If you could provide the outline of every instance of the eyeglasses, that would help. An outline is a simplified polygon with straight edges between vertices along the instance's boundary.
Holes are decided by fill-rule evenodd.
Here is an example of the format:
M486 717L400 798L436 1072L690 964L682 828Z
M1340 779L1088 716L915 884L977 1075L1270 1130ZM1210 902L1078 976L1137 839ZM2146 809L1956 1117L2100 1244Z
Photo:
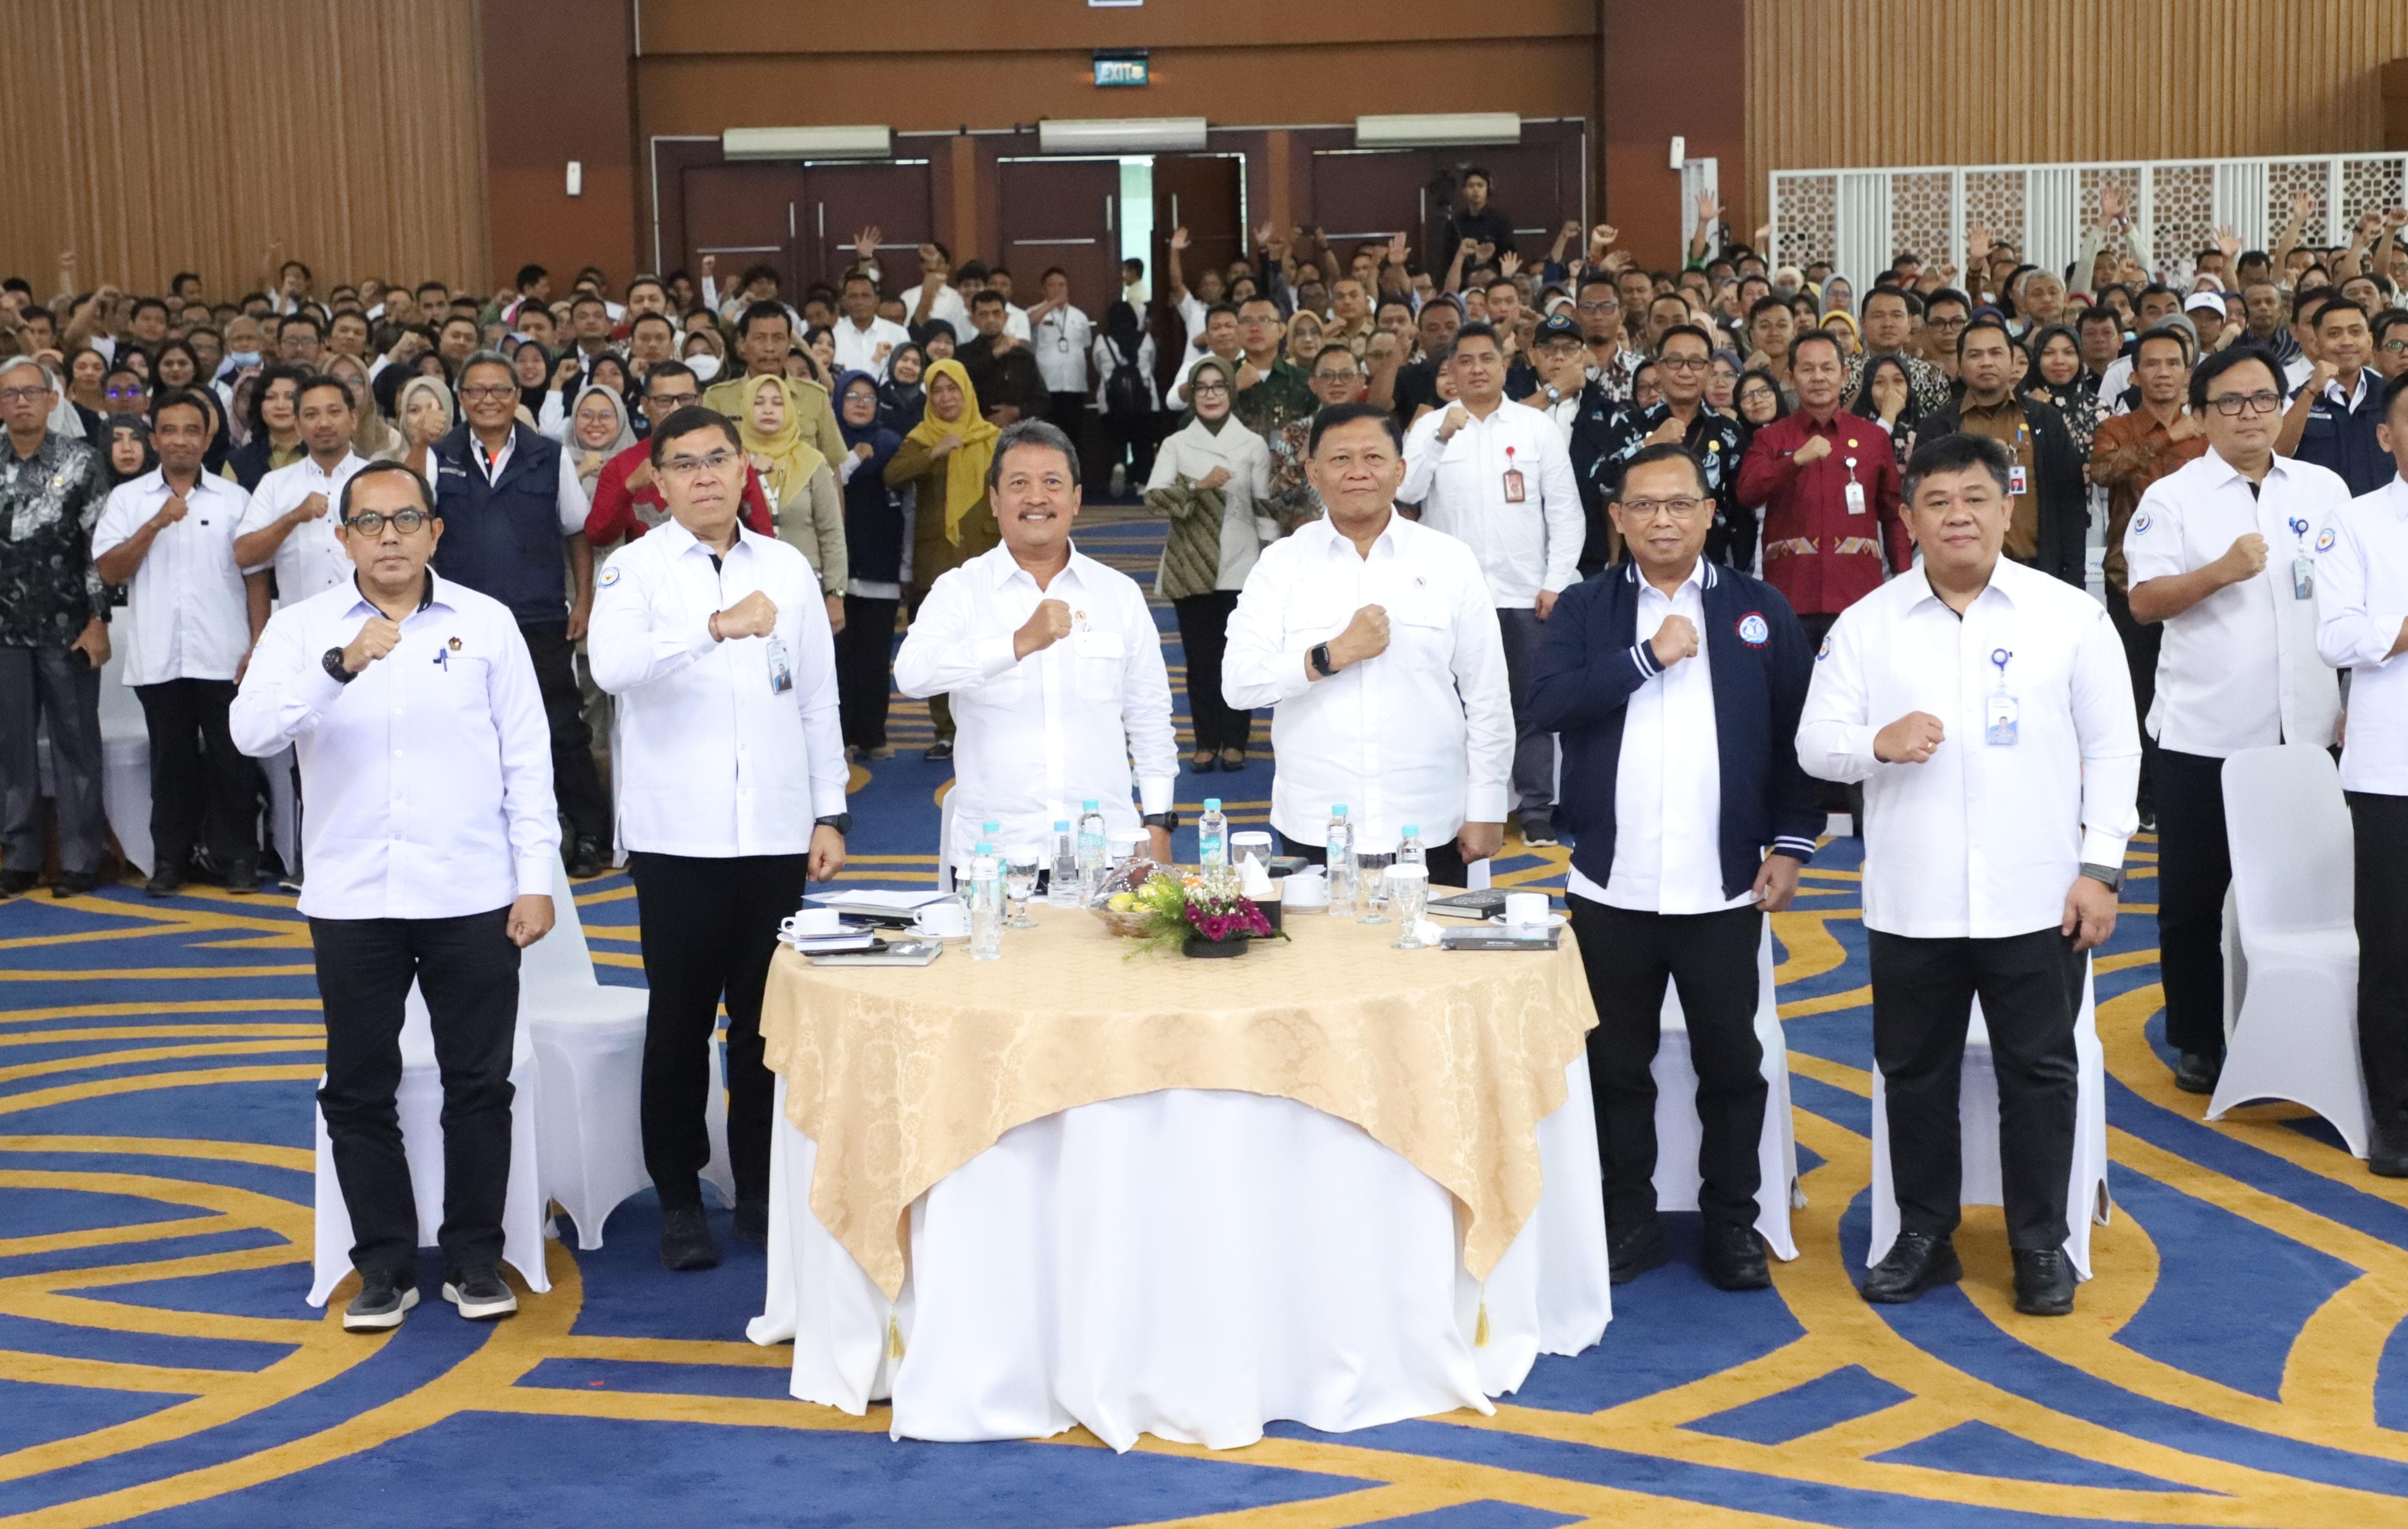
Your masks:
M388 515L375 511L363 511L349 518L344 523L360 534L371 536L379 535L388 523L405 535L413 534L428 523L434 517L432 512L416 508L409 508Z
M2384 341L2379 348L2384 351L2395 353L2408 352L2408 340L2396 339ZM5 393L0 393L0 401L6 401L9 395Z
M1196 395L1213 395L1226 394L1229 390L1225 383L1215 382L1199 382L1190 388L1189 392Z
M1577 304L1578 310L1584 313L1603 313L1618 310L1619 303L1615 301L1589 301Z
M646 397L647 404L653 407L671 410L692 406L699 402L700 394L695 391L676 393L649 393Z
M504 385L484 384L463 386L460 390L462 399L466 402L492 401L505 400L515 395L519 390L514 383Z
M1670 514L1678 521L1694 520L1705 507L1707 501L1695 497L1678 497L1660 500L1631 499L1621 502L1626 517L1642 521L1652 519L1659 510Z
M1962 316L1952 318L1927 316L1926 326L1932 329L1946 331L1962 330L1970 322L1970 318Z
M721 449L700 457L682 455L670 458L662 465L666 472L680 478L690 478L706 469L715 474L724 474L737 463L737 453L730 450Z
M147 389L139 387L108 389L104 395L109 401L133 401L141 399L147 396Z
M2270 390L2248 393L2231 393L2208 400L2218 412L2228 417L2237 417L2245 411L2265 414L2278 412L2282 404L2282 395Z
M27 386L0 390L0 404L26 404L37 402L48 396L50 390L47 386Z
M1658 358L1656 364L1660 368L1678 371L1693 371L1704 369L1711 364L1711 356L1681 356L1666 355Z

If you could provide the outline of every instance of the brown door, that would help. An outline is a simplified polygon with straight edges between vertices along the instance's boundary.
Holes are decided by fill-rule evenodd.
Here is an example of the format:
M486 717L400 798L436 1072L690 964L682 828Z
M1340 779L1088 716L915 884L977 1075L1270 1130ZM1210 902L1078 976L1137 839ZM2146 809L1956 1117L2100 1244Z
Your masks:
M1316 150L1312 157L1311 221L1320 226L1343 258L1360 242L1406 231L1415 260L1428 258L1437 247L1437 234L1454 202L1461 172L1474 164L1490 172L1493 201L1513 216L1517 246L1526 259L1542 255L1562 221L1581 216L1581 185L1576 136L1558 141L1552 136L1516 146L1391 150Z
M805 199L797 216L805 252L803 279L834 283L854 264L856 236L866 226L876 225L880 235L879 258L884 293L893 296L920 282L919 245L934 236L931 171L925 160L853 164L813 164L805 168Z
M1159 295L1168 293L1168 240L1174 228L1186 226L1191 244L1182 258L1182 276L1190 281L1207 266L1225 268L1248 253L1242 189L1244 160L1238 155L1159 155L1154 168L1154 230L1148 274L1151 290ZM1184 323L1156 302L1157 386L1167 387L1179 369L1185 342Z
M1041 275L1048 267L1061 266L1069 281L1073 303L1096 320L1118 290L1120 169L1117 160L1051 160L1008 159L998 162L998 248L1001 260L1012 273L1015 302L1025 307L1041 293Z
M686 248L675 254L688 269L700 273L702 256L713 256L722 295L733 290L746 266L767 264L780 271L782 291L792 299L800 290L803 266L797 248L805 179L800 164L778 163L688 166L681 174Z

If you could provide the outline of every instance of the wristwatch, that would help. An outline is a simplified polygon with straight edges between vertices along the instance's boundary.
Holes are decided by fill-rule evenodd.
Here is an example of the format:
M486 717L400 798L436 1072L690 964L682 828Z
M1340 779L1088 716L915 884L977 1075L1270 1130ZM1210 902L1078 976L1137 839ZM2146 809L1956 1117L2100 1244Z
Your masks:
M2091 863L2083 863L2080 866L2080 875L2100 882L2112 891L2120 891L2126 873L2119 867L2112 867Z
M1329 646L1325 642L1314 646L1309 652L1309 662L1316 673L1325 678L1333 676L1337 671L1332 660Z
M1142 816L1141 822L1149 828L1160 828L1166 832L1175 832L1179 825L1179 814L1174 810Z
M322 664L326 672L339 683L348 684L358 677L344 664L344 649L337 646L327 650L322 658Z
M849 836L852 825L852 814L848 811L821 817L816 820L816 825L831 827L841 836Z

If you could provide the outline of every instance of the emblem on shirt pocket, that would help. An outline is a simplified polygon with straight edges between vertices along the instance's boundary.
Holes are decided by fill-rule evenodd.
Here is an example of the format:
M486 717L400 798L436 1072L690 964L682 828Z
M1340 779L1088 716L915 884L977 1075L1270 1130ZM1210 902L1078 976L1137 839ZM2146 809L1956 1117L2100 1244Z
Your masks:
M600 588L609 588L614 586L622 578L622 570L615 566L607 566L602 574L598 582Z
M2322 530L2315 543L2315 549L2319 554L2333 547L2336 537L2335 530L2329 526Z
M1768 622L1760 612L1752 611L1740 618L1736 629L1740 641L1752 648L1760 648L1769 641L1770 631Z

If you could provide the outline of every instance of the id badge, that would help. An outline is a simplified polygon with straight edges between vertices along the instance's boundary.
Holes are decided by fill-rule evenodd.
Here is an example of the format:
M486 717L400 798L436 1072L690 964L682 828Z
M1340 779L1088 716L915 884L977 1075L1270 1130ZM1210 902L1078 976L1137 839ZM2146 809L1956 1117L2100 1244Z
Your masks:
M2303 601L2313 599L2315 592L2315 567L2312 560L2304 555L2295 558L2292 567L2295 600Z
M2018 710L2016 698L2011 694L1994 692L1986 700L1985 735L1986 743L1991 746L2013 746L2017 742L2018 723Z
M792 691L794 683L787 650L781 637L773 636L768 638L767 649L769 679L773 694L782 694Z
M2009 494L2019 496L2028 493L2028 479L2027 470L2022 464L2014 464L2010 466L2008 489Z
M1845 484L1843 494L1846 511L1850 516L1860 516L1867 513L1867 500L1864 486L1859 482L1852 479Z
M1505 502L1512 504L1524 503L1526 498L1524 476L1517 468L1508 468L1503 475L1503 495Z

